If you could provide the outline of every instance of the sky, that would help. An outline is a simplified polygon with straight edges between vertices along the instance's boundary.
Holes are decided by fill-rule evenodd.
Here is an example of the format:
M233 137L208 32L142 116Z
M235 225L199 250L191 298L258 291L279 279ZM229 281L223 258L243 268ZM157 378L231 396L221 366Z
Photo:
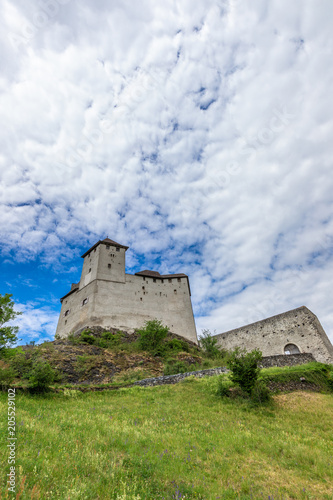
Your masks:
M218 0L143 0L139 2L124 0L2 0L0 7L0 107L1 133L0 164L1 180L0 203L1 293L11 293L21 315L16 321L22 343L53 339L60 310L60 299L80 277L83 260L79 257L97 241L108 237L130 247L126 255L126 273L134 273L146 268L165 273L188 273L198 335L205 329L217 334L304 305L316 314L333 342L332 274L333 268L333 180L332 171L333 143L332 54L333 3L329 0Z

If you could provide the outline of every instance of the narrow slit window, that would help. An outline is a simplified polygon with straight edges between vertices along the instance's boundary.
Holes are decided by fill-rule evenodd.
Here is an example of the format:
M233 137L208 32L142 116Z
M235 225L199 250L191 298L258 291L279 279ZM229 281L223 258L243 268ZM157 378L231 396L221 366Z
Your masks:
M108 267L110 270L111 268L111 264L109 262Z

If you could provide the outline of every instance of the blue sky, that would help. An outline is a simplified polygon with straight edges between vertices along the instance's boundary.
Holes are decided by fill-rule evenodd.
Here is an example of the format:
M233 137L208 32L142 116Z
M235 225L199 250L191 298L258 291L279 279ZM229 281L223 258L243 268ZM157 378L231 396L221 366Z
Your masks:
M332 270L333 189L332 162L333 102L331 98L333 5L330 0L295 0L213 1L209 0L121 1L56 0L2 1L0 8L2 27L0 38L0 118L2 123L0 158L1 186L0 197L1 293L11 293L23 315L17 321L23 342L40 341L54 336L60 305L59 299L80 276L83 252L100 239L107 236L130 247L127 253L127 273L149 268L165 273L182 272L189 274L198 333L205 328L218 333L306 304L318 317L333 341Z

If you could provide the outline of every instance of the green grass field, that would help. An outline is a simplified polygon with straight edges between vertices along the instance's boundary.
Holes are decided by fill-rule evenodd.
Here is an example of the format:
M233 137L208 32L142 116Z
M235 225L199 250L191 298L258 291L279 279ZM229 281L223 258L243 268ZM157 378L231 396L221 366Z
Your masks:
M15 494L7 492L6 477L8 470L6 445L1 457L2 482L0 498L85 500L110 499L118 500L179 499L333 499L333 396L329 394L303 392L275 395L272 405L264 407L253 407L246 401L219 398L215 394L218 377L192 378L176 385L151 388L132 388L84 394L67 390L63 394L51 394L44 396L20 394L16 395L17 429L17 485ZM7 443L7 394L1 393L1 443Z

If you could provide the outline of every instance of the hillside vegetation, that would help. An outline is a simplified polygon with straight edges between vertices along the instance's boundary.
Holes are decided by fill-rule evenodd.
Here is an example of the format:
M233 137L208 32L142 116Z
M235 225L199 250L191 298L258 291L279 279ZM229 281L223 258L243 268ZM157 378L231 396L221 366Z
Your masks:
M221 366L225 364L225 352L217 351L212 355L201 349L195 344L177 335L170 333L158 323L154 325L157 330L161 330L164 336L151 344L147 343L147 338L142 340L139 333L132 334L114 329L106 330L100 327L94 327L63 339L59 339L36 346L32 345L19 347L15 349L8 349L6 355L0 359L0 369L12 370L13 375L12 382L21 387L27 387L30 374L36 364L49 364L55 375L53 382L61 386L114 386L125 385L144 378Z
M147 324L145 329L132 335L118 331L105 331L99 327L37 346L3 350L0 362L0 383L3 389L9 386L16 388L16 499L112 500L271 499L331 499L333 483L333 431L331 420L333 405L333 368L316 362L300 366L260 370L258 364L261 359L261 351L227 353L218 349L213 338L206 331L202 348L168 332L166 327L155 321ZM192 376L173 386L147 387L129 386L136 381L148 377L226 365L232 370L222 375L198 379ZM0 459L3 473L0 498L10 498L6 484L8 464L5 452ZM0 424L2 443L7 442L7 422L4 418ZM0 396L0 409L7 413L7 396L4 389ZM297 391L288 394L280 391Z
M275 395L269 406L254 406L238 398L222 398L216 395L219 377L208 377L201 379L190 378L176 385L150 388L134 387L111 391L85 393L67 390L62 394L31 395L22 393L16 396L17 420L17 498L24 499L112 500L195 499L332 499L333 473L333 430L332 423L333 395L313 392L297 392ZM6 394L0 396L1 414L6 414ZM6 422L3 418L0 425L2 440L6 440ZM7 498L4 473L2 479L2 498ZM1 470L6 471L6 455L1 456Z

